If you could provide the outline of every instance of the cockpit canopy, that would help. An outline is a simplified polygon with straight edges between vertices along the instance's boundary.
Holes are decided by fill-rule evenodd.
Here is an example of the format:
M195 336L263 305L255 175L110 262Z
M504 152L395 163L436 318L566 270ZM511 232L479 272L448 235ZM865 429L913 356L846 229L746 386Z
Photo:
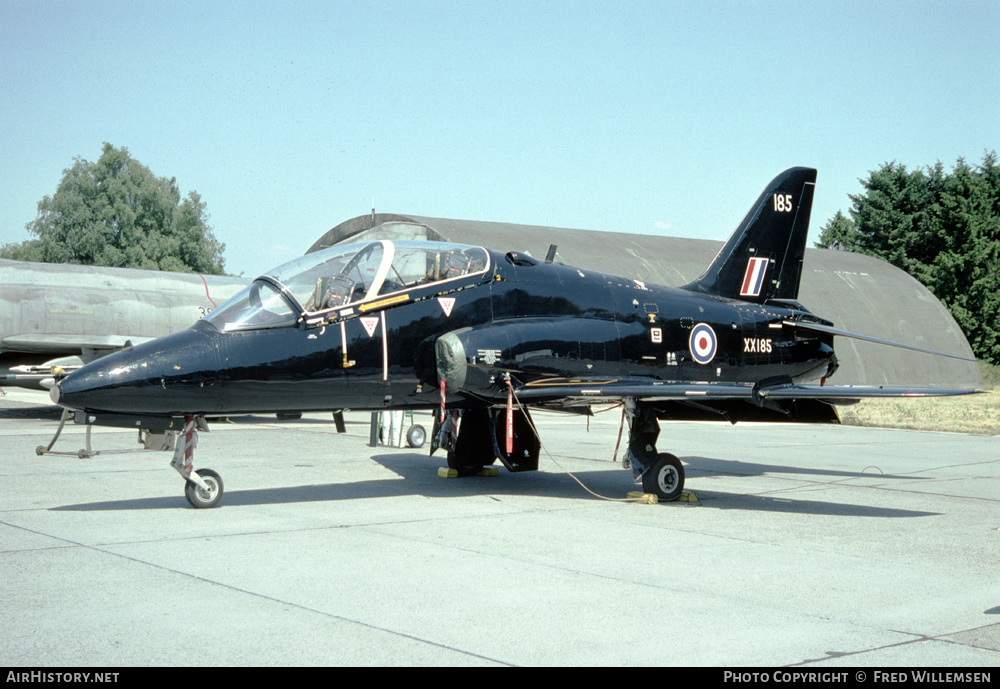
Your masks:
M367 302L380 297L484 273L490 268L490 255L484 248L467 245L420 241L379 241L340 245L306 255L270 270L206 317L206 321L223 331L279 327L295 324L304 316Z

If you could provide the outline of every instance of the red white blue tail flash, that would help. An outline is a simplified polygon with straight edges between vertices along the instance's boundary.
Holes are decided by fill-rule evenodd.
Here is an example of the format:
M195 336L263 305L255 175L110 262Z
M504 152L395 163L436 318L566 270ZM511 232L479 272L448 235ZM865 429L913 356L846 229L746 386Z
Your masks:
M761 292L768 263L768 259L763 257L750 257L748 263L740 294L740 296L750 296L755 297L759 296Z

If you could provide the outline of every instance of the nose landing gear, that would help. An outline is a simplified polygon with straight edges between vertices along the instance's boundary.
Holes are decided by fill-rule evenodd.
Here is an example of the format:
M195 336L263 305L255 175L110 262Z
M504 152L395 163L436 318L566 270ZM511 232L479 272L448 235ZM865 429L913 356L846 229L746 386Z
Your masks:
M194 417L185 417L184 431L178 437L176 443L171 465L185 480L185 497L194 508L211 508L217 506L223 494L223 484L220 474L210 469L193 470L193 450L197 443L197 435L196 426L199 420Z

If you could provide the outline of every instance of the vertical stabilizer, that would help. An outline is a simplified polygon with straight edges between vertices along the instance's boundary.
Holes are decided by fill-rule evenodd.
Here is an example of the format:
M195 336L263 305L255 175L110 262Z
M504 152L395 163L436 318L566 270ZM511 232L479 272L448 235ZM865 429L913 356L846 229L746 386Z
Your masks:
M683 288L691 290L758 303L774 298L797 299L817 171L811 168L796 167L785 171L771 181L702 276Z

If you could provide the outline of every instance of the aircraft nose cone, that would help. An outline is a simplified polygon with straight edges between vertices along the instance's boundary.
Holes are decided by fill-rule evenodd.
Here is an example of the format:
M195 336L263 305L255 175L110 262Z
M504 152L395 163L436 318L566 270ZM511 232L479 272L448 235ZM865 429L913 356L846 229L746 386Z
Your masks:
M71 409L130 414L168 415L202 411L205 386L213 384L217 376L218 356L209 334L196 327L181 332L108 355L86 365L69 375L52 388L49 396L59 405Z
M117 353L91 363L74 372L55 385L50 392L50 398L61 406L73 409L86 409L110 411L119 411L115 402L115 394L120 386L132 386L140 383L137 376L130 375L129 367L112 367L111 357L119 359L123 353Z

